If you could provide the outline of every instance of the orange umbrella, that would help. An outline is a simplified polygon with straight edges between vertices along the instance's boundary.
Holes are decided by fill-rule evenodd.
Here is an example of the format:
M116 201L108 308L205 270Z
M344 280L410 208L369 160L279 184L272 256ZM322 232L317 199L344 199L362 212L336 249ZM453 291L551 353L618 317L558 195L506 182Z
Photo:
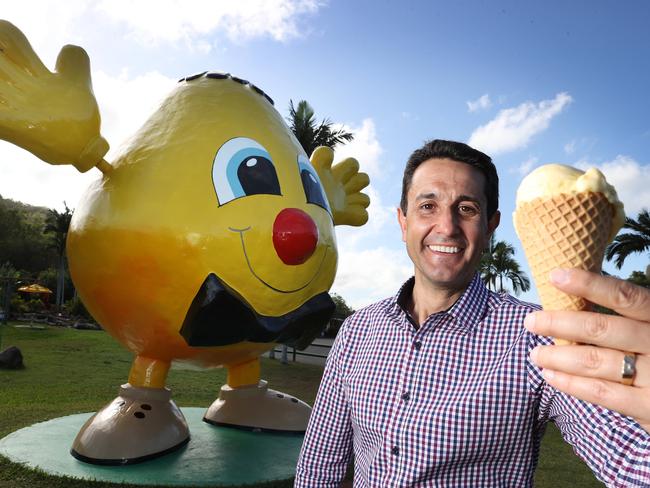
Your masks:
M53 292L49 289L45 287L38 284L34 284L26 286L25 286L18 288L18 291L23 292L29 293L48 294L52 294Z

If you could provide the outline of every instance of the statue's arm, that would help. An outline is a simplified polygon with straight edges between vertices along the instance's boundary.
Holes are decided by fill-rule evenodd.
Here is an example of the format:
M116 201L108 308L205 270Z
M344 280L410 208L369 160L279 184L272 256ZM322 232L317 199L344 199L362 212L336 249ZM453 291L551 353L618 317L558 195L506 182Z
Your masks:
M69 45L64 46L58 56L55 71L50 72L35 53L24 34L11 23L0 19L0 138L24 148L49 164L73 164L79 171L84 172L97 165L107 165L103 158L110 146L100 133L100 115L92 88L89 57L81 47Z

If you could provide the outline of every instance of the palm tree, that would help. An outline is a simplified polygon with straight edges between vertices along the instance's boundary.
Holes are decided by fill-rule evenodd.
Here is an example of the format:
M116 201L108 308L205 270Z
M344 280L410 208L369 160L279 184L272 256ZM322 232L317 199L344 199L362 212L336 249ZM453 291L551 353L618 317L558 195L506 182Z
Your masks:
M646 209L642 209L638 215L637 220L627 217L623 228L632 230L632 233L627 233L619 234L610 245L606 248L606 257L609 262L615 258L614 264L616 265L617 269L621 268L626 258L631 254L640 252L650 251L650 212ZM650 264L646 269L646 274L650 279Z
M479 263L478 270L484 282L490 290L496 290L496 281L497 279L496 268L494 264L494 257L493 250L495 246L495 238L493 234L490 239L489 248L485 249L482 255Z
M490 238L490 247L483 255L479 264L479 271L483 280L491 290L502 292L507 290L503 286L504 279L509 280L515 294L517 295L530 289L530 281L526 275L521 269L520 265L514 258L515 250L513 246L505 241L496 241L494 235Z
M324 119L318 124L316 120L313 108L304 100L299 101L297 107L294 107L293 101L290 99L289 114L288 121L291 129L308 156L319 146L326 146L333 148L340 143L353 141L354 135L348 132L343 129L332 129L332 122L328 119Z
M72 211L68 207L64 201L65 210L62 214L53 209L49 209L46 219L46 223L43 233L53 233L51 247L56 251L58 260L56 300L56 306L60 309L64 300L64 290L66 262L66 245L67 235L72 215Z

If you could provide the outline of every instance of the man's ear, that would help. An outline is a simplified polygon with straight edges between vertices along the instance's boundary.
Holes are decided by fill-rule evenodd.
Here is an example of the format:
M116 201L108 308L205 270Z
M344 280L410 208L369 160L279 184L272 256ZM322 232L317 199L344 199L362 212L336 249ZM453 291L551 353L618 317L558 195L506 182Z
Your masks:
M407 227L406 216L402 211L401 207L397 207L397 214L398 222L400 226L402 233L402 241L406 243L406 233Z
M500 222L500 215L501 217L500 211L497 210L489 220L488 223L488 240L490 239L489 238L494 232L497 228Z

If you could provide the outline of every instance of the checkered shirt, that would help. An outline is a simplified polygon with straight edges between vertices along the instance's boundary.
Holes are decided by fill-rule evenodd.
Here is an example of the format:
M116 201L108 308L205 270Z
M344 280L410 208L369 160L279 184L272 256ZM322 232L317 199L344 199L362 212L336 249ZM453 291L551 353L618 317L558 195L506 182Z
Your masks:
M465 292L449 310L431 315L417 330L402 306L412 294L413 278L405 283L398 295L360 310L345 321L331 350L299 459L295 488L338 487L354 452L355 472L354 487L392 488L401 487L531 487L546 422L552 419L559 427L564 437L600 480L612 487L650 487L650 436L632 419L577 399L556 390L545 383L539 369L528 358L535 345L552 343L550 339L529 333L522 325L526 315L539 307L487 290L477 274Z

